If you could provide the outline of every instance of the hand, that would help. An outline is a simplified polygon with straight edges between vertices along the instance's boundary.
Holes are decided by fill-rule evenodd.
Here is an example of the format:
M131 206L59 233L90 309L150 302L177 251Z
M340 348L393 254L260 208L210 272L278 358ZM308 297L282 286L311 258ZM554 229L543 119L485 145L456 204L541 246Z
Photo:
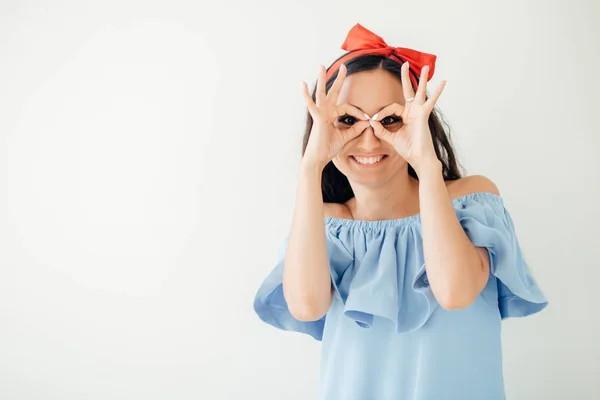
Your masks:
M426 91L429 66L423 67L416 95L414 94L409 77L408 61L402 65L401 76L404 98L408 99L414 96L414 100L406 102L404 106L394 103L386 107L374 116L369 121L373 127L376 136L393 146L396 151L412 166L416 169L419 164L438 160L435 151L428 124L428 118L444 88L446 81L442 81L438 86L434 94L426 101ZM399 116L402 121L399 129L390 131L384 127L380 121L391 115Z
M364 114L357 108L346 103L337 106L339 94L347 71L344 64L339 69L338 76L327 94L325 89L326 83L325 78L326 74L325 67L321 66L315 95L316 103L311 99L306 82L302 82L303 95L309 112L313 119L313 124L303 160L310 163L316 163L319 167L324 168L343 148L348 142L361 134L370 125ZM341 130L338 126L345 126L337 121L344 116L353 117L359 121L351 126Z

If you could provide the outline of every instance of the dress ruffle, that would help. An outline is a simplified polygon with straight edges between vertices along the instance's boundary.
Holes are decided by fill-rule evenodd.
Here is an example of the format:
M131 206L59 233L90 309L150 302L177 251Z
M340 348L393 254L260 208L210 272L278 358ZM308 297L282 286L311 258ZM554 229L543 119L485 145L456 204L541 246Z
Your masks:
M368 329L378 322L401 334L416 331L424 325L439 305L429 285L423 253L420 215L414 215L406 218L380 221L359 221L328 217L325 222L330 271L336 300L342 302L345 315L361 327ZM500 197L492 193L478 192L452 200L458 218L466 233L475 246L486 247L490 255L490 273L497 277L499 310L502 318L525 316L541 311L548 303L524 259L518 242L513 222ZM301 332L321 341L326 316L317 321L305 322L297 320L290 314L283 296L282 281L284 259L287 242L287 237L279 251L276 265L259 288L254 301L255 311L262 320L280 329Z
M502 319L513 317L524 317L540 311L548 305L547 299L537 282L523 256L515 230L513 219L498 197L496 201L480 202L471 202L461 205L457 212L457 216L467 235L476 247L487 247L490 258L490 272L497 278L499 308Z

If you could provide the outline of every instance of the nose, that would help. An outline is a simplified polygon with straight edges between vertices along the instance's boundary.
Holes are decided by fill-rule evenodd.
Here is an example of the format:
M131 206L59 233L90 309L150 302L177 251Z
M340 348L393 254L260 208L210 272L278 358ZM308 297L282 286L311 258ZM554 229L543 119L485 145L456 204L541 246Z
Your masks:
M357 146L363 151L368 153L380 146L380 140L374 133L373 127L369 126L361 133L357 139L358 141Z

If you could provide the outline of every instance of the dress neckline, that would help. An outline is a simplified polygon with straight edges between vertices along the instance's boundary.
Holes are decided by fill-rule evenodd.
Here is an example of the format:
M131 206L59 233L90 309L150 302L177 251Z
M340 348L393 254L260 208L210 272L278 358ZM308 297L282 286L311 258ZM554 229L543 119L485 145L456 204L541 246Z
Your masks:
M324 217L324 221L326 225L342 225L351 227L370 228L379 228L408 225L412 224L419 223L421 219L421 214L419 213L409 216L395 219L375 220L359 220L335 217ZM497 202L504 206L502 197L494 193L481 191L477 192L474 192L451 199L453 206L470 201L475 201L481 199L483 199Z

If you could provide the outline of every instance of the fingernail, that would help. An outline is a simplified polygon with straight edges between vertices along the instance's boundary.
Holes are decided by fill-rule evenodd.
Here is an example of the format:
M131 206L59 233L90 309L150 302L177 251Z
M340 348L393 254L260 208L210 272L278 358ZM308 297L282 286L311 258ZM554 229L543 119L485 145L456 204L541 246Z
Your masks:
M369 114L368 116L366 113L364 115L367 120L370 120Z
M372 117L373 120L376 121L378 117L378 113L376 114Z

